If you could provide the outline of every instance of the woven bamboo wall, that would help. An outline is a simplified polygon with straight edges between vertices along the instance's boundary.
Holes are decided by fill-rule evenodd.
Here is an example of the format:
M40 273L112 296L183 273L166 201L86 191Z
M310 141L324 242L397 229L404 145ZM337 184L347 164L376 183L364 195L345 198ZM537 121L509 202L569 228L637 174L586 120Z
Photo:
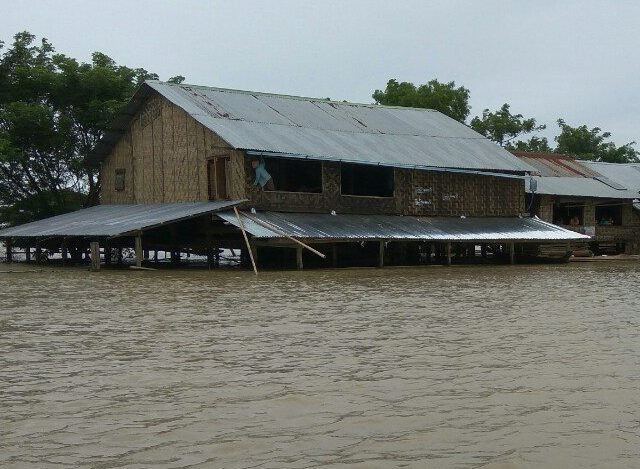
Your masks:
M107 204L132 203L161 203L205 201L209 199L207 172L207 160L216 156L227 156L231 157L232 183L230 190L230 198L244 198L244 158L241 152L234 150L215 134L203 126L181 109L160 96L156 96L149 99L141 108L140 112L132 119L130 127L123 135L103 164L101 170L102 185L101 202ZM115 171L119 169L125 169L125 191L115 191Z
M321 212L325 213L334 210L340 213L389 214L424 216L519 216L524 210L525 195L523 182L517 179L404 169L394 169L395 190L394 198L377 197L343 196L340 192L340 163L322 162L323 192L319 194L276 192L266 192L252 184L254 173L247 158L245 164L245 182L251 205L257 209L266 210Z

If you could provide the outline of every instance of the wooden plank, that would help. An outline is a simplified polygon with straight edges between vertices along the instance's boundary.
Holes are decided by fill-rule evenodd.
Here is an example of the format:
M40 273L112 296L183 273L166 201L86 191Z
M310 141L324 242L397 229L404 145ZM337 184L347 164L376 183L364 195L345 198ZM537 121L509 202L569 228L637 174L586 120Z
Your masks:
M296 250L296 266L298 270L303 270L303 258L302 247L297 245Z
M141 234L135 237L135 255L136 265L137 267L141 267L143 255L142 240Z
M91 256L91 271L96 272L100 270L100 253L99 242L95 241L90 242Z
M243 223L241 219L240 214L236 206L234 206L234 211L238 220L244 239L247 247L253 268L255 274L257 275L258 273L257 269L251 248Z

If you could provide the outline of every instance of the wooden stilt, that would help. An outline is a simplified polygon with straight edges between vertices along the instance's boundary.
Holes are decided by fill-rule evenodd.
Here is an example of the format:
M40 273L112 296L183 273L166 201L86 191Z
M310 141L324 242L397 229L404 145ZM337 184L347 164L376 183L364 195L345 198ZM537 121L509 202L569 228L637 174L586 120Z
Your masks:
M91 257L91 271L96 272L100 270L100 249L98 241L93 241L90 243Z
M253 255L249 241L242 221L238 210L236 206L234 206L234 211L236 215L238 221L247 247L253 268L255 274L258 275L257 267Z
M337 243L332 243L332 252L331 250L332 258L332 267L335 268L337 267Z
M123 261L123 249L122 247L118 247L117 252L117 261L118 265L122 265Z
M256 265L256 268L259 262L258 251L258 246L254 243L256 242L250 242L251 251L253 259Z
M40 239L37 239L36 243L35 254L35 261L37 265L41 263L42 258L42 254L41 243Z
M61 245L61 249L62 265L65 266L67 262L68 258L68 252L67 239L63 238Z
M29 245L28 244L25 248L25 259L26 263L30 263L31 261L31 249Z
M5 240L6 256L5 262L7 263L11 263L13 259L13 239L9 238Z
M142 241L142 237L143 236L139 235L135 237L135 254L136 266L141 268L142 264L143 256Z
M511 265L515 264L515 243L511 242L509 245L509 261Z
M110 243L107 239L105 242L104 249L104 257L105 265L111 265L112 261L112 251Z
M385 243L385 242L386 241L382 240L379 243L378 264L378 268L383 268L384 266Z
M447 242L445 246L445 262L447 266L451 266L452 262L451 243L452 242Z
M298 270L303 270L303 257L302 247L297 245L296 250L296 266Z

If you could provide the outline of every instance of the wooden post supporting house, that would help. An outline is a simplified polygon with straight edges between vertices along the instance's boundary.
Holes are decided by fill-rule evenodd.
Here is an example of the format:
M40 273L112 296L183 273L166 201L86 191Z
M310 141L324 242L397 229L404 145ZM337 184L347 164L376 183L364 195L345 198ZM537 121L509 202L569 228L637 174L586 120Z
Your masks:
M445 265L450 266L451 266L452 262L451 242L447 242L445 246Z
M515 243L511 242L509 245L509 262L511 265L515 264Z
M337 267L337 243L332 243L331 247L332 251L331 250L332 256L332 267L335 268Z
M38 238L36 242L35 255L35 261L38 266L41 262L42 254L41 244L41 240Z
M105 265L111 265L112 261L112 252L110 243L107 239L105 242L104 249L104 257Z
M118 247L117 252L117 261L118 265L122 265L123 261L123 249L122 247Z
M143 257L142 240L142 236L139 234L135 239L135 254L136 266L141 268L142 264Z
M378 265L378 268L383 268L384 266L385 243L385 241L384 240L380 240L379 243Z
M68 253L67 238L63 238L62 241L61 246L61 250L62 266L66 265L68 257Z
M13 246L12 238L8 238L5 242L6 252L6 257L5 262L7 263L11 263L13 259L13 254L12 250Z
M98 241L93 241L90 243L91 257L91 271L95 272L100 270L100 249Z
M31 250L30 245L27 245L25 248L25 259L26 263L30 263L31 261Z
M296 266L298 270L303 270L303 258L302 247L297 245L296 250Z

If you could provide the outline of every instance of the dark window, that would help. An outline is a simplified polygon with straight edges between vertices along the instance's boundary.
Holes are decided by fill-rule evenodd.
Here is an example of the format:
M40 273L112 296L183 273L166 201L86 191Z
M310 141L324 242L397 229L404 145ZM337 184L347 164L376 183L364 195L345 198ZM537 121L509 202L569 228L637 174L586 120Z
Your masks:
M124 191L125 189L125 169L116 169L115 172L115 190L118 191Z
M273 182L273 187L270 183L264 186L264 190L271 190L287 192L318 193L322 193L322 166L320 161L308 160L302 160L283 158L263 158L265 169L270 176Z
M560 225L584 225L584 219L583 215L584 211L584 206L577 203L560 203L554 204L553 217L553 223Z
M228 200L228 197L230 185L229 178L230 172L229 168L230 164L230 157L221 156L210 159L207 166L208 176L209 200Z
M618 226L622 225L622 205L611 205L609 206L596 206L595 211L596 223L601 226Z
M394 169L389 167L359 164L341 163L341 191L342 195L368 196L385 197L393 197L394 193Z

